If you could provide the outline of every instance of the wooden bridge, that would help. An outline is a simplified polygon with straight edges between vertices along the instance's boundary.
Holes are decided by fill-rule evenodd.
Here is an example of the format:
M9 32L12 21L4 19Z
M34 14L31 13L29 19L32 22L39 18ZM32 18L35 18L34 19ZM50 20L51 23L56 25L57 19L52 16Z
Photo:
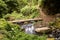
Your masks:
M23 23L23 26L25 22L31 23L40 21L44 21L43 20L42 18L36 18L32 19L20 20L9 21L9 22L13 22L11 23L22 25ZM37 32L46 31L50 29L49 27L42 27L40 28L35 28L36 33Z
M16 23L20 23L29 22L33 21L37 22L38 21L42 21L42 18L34 18L36 19L32 19L20 20L9 21L9 22Z

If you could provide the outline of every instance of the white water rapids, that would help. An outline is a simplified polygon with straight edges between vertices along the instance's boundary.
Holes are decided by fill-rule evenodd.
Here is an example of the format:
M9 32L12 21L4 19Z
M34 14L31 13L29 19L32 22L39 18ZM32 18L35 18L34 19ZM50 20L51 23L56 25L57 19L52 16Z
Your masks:
M28 24L22 25L21 28L26 30L24 31L28 34L35 34L34 28L35 30L34 25L35 24L30 23Z

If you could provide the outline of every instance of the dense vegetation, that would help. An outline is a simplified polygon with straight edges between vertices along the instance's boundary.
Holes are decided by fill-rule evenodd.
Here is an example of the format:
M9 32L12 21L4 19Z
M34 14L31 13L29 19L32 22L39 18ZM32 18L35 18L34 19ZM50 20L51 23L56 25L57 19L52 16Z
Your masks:
M34 18L38 16L39 16L39 12L40 14L39 10L40 12L39 7L41 7L45 12L46 10L49 15L52 15L50 14L54 15L58 13L60 13L60 4L59 6L60 2L60 1L56 0L0 0L0 40L46 40L46 35L40 36L29 34L27 34L22 31L21 30L19 25L14 24L7 22L10 21L14 20L27 19ZM53 22L49 25L54 27L56 28L59 28L60 30L60 18L57 18L56 21Z
M33 18L37 16L39 12L36 5L38 5L38 1L40 0L29 0L31 1L25 0L0 0L0 18L10 19L11 16L11 19L19 19L24 18L22 19L26 18L24 19L29 18ZM16 15L15 16L15 14L16 14ZM16 16L17 15L19 16Z
M46 36L45 35L40 37L36 35L28 34L25 33L21 30L19 25L13 24L8 22L3 19L0 19L0 40L46 40Z
M0 40L46 40L46 36L45 35L40 37L40 36L29 34L27 34L22 31L21 30L19 25L14 24L7 22L10 20L11 21L12 20L25 19L34 18L38 16L39 14L39 10L37 9L38 5L37 7L38 3L39 0L0 0Z

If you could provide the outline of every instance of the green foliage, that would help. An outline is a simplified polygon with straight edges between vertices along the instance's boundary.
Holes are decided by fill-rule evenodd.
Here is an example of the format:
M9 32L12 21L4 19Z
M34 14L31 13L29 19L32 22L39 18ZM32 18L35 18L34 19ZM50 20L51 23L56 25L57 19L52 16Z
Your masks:
M39 14L39 12L36 5L41 4L37 2L41 2L38 0L0 0L0 40L46 40L46 36L44 35L45 36L40 36L29 34L24 33L20 28L20 26L15 24L9 23L8 21L14 20L19 20L17 19L21 20L19 19L25 19L34 18L38 16ZM9 20L7 21L5 20ZM4 19L1 19L2 18Z
M18 1L20 0L0 0L0 18L9 13L11 14L14 10L15 11L20 12L20 9L23 7L25 7L23 6L27 4L23 2L25 1L20 1L22 0Z
M13 19L11 20L18 19L25 19L38 17L36 16L39 15L39 12L36 6L34 5L38 5L38 1L40 0L29 0L31 1L25 0L0 0L1 1L0 4L0 18L2 18L2 17L6 19L6 20L10 20ZM17 15L19 16L16 16Z
M22 8L20 13L19 13L15 11L14 11L10 14L8 14L2 17L5 19L8 20L14 20L18 19L16 20L21 19L28 19L37 17L39 14L39 12L37 8L35 7L37 6L24 6L26 7ZM28 9L29 9L29 10L28 11Z
M7 6L4 1L0 0L0 16L1 18L5 13L6 15L7 10ZM3 12L4 14L2 14Z
M14 10L18 11L17 6L18 8L18 3L16 1L8 0L0 0L0 18L8 13L10 13L14 11Z
M59 29L60 29L60 18L56 18L55 27Z
M0 35L3 34L1 35L4 37L0 38L0 40L46 40L46 36L38 37L40 36L29 34L25 34L27 33L22 32L22 30L21 30L19 25L14 24L7 22L6 21L1 19L0 21L2 21L3 26L2 24L3 28L5 29L2 29L2 27L0 27ZM1 23L0 25L1 26Z
M2 17L7 20L17 20L15 19L19 20L17 19L23 19L24 17L22 13L18 13L15 11L10 14L8 14Z
M7 24L5 20L4 19L0 19L0 29L3 29L6 25Z
M31 16L31 15L34 16L34 15L31 14L37 14L38 15L39 12L38 12L38 9L36 8L36 6L25 6L24 8L21 9L21 12L24 16ZM33 17L31 17L32 19ZM35 15L35 16L37 16Z

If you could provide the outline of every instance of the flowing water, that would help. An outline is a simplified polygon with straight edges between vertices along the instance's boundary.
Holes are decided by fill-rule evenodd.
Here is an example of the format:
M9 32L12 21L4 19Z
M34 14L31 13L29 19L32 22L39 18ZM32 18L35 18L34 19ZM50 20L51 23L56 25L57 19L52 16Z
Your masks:
M37 34L35 31L35 27L33 23L27 23L29 24L25 24L21 25L21 29L24 29L25 33L30 34ZM52 34L53 38L47 38L47 40L60 40L60 30L55 30L57 31L53 30L55 31L51 32L51 36Z
M25 24L20 27L25 30L25 33L30 34L35 34L34 28L35 30L34 25L33 23L28 23L30 24Z

